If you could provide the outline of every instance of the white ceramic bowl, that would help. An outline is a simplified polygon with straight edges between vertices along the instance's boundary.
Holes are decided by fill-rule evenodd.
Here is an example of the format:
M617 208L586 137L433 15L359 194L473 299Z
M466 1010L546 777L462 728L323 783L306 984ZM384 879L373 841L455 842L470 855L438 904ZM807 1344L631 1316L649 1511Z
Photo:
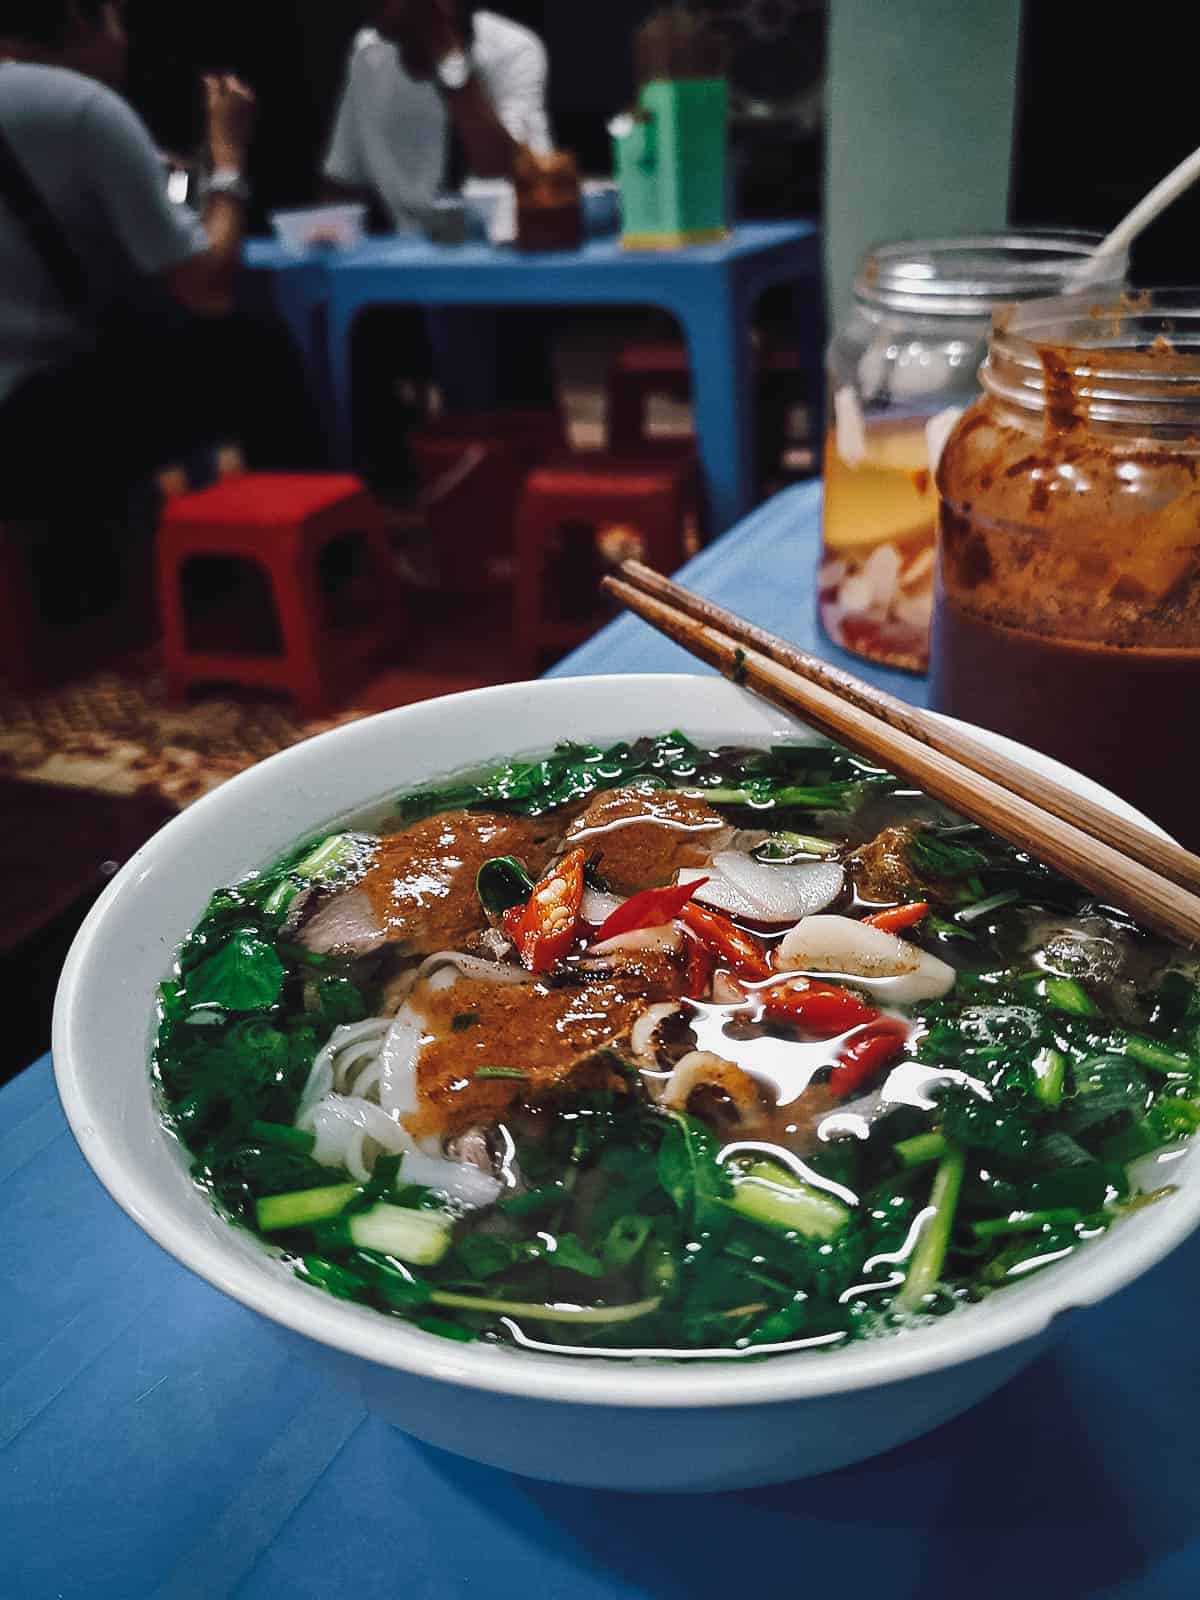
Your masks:
M752 1361L626 1364L547 1356L448 1341L304 1286L250 1236L225 1224L189 1180L181 1151L158 1124L148 1073L154 990L213 889L264 863L303 834L348 808L486 758L547 748L563 737L602 742L676 726L702 739L797 734L797 725L738 688L710 676L620 676L514 684L417 704L340 728L277 755L218 789L167 825L116 876L84 925L65 965L54 1017L54 1055L60 1094L82 1151L114 1198L164 1249L215 1286L258 1312L351 1387L361 1402L416 1436L459 1454L534 1477L604 1487L705 1490L750 1486L824 1471L870 1456L935 1427L996 1389L1040 1352L1059 1313L1100 1300L1145 1271L1184 1238L1200 1220L1200 1146L1175 1167L1181 1193L1124 1220L1095 1247L928 1328L830 1353L805 1353ZM1118 811L1129 809L1083 778L1066 775L1076 788ZM1036 770L1064 772L1036 753L996 740Z

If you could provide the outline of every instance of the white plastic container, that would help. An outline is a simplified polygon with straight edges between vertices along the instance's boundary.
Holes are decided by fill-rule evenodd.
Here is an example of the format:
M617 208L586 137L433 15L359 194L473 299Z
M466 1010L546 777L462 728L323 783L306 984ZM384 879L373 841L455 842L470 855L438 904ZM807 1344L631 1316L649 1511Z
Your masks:
M290 254L301 255L314 248L350 249L363 241L366 229L367 207L359 202L277 211L270 214L270 220L278 241Z

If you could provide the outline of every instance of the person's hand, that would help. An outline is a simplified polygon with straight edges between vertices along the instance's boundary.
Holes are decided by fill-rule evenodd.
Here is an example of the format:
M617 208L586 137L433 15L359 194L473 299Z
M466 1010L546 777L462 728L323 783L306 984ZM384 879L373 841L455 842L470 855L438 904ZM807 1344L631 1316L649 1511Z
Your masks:
M256 115L255 95L248 87L233 75L206 75L203 80L206 103L208 144L214 168L243 168L253 135Z

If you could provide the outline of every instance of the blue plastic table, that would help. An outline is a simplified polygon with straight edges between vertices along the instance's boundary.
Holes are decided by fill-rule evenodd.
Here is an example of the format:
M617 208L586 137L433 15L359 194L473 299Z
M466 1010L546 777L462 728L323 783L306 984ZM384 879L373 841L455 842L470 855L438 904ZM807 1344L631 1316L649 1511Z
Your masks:
M891 1454L822 1479L715 1497L635 1497L519 1481L429 1449L372 1418L291 1357L266 1324L180 1269L119 1212L91 1176L66 1129L45 1059L0 1092L0 1595L13 1600L332 1600L531 1600L724 1600L741 1595L861 1597L881 1593L894 1600L1188 1600L1200 1594L1200 1473L1197 1462L1200 1235L1116 1299L1074 1318L1057 1348L972 1413ZM805 644L814 644L810 582L819 489L807 485L779 497L693 562L688 581ZM572 671L677 669L686 658L632 618L614 625L566 664ZM920 682L881 672L877 680L919 699Z
M403 304L529 306L602 305L656 306L674 315L684 331L690 354L697 438L713 526L722 531L747 512L754 499L753 402L748 331L752 310L765 289L793 282L808 292L812 306L797 330L807 365L820 365L821 320L817 229L811 222L789 221L738 225L726 242L663 252L625 252L614 238L589 240L579 250L528 254L479 243L445 248L415 237L371 240L351 251L318 257L327 301L327 358L335 460L346 466L352 459L351 388L351 332L358 315L372 307ZM298 262L276 245L259 242L247 248L248 278L281 276L274 307L288 321L314 383L324 387L319 354L314 347L311 283L295 278Z

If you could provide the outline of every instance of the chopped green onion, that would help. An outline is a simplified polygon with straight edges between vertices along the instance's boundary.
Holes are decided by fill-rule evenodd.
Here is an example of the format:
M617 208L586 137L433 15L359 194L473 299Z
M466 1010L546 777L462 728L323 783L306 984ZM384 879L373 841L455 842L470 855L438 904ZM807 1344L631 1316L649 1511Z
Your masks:
M250 1133L259 1141L306 1154L311 1154L316 1142L313 1134L288 1125L255 1120L250 1125Z
M955 914L956 920L961 923L969 923L1020 899L1020 892L1014 889L996 893L959 910Z
M765 863L778 864L788 864L809 856L830 857L837 855L843 846L837 842L788 831L774 832L764 841L754 848L751 853L754 858Z
M360 835L348 833L331 835L302 859L292 870L294 875L310 881L328 877L331 871L339 871L358 865L370 844L369 840Z
M1044 986L1044 997L1054 1008L1073 1015L1086 1016L1099 1016L1099 1009L1077 981L1069 978L1055 976L1046 978Z
M1064 1054L1055 1048L1047 1047L1039 1051L1032 1063L1035 1075L1034 1092L1039 1101L1049 1107L1057 1107L1062 1101L1067 1061Z
M475 1070L472 1075L475 1080L503 1079L524 1080L529 1076L524 1070L514 1068L494 1066L485 1066Z
M557 1303L516 1302L445 1291L434 1291L430 1298L433 1303L449 1308L548 1322L583 1324L612 1324L633 1321L653 1313L661 1303L661 1296L609 1307L597 1306L589 1307Z
M1076 1208L1054 1208L1037 1211L1018 1211L1010 1213L1007 1217L984 1220L972 1224L972 1230L976 1237L982 1240L1037 1231L1046 1226L1073 1226L1081 1220L1083 1213Z
M931 1131L900 1141L894 1146L895 1152L905 1166L911 1168L939 1160L947 1153L948 1145L944 1135L939 1132Z
M357 1299L368 1290L368 1284L362 1277L318 1256L304 1256L300 1266L296 1268L296 1273L301 1279L341 1298Z
M1130 1035L1125 1042L1125 1054L1141 1064L1161 1073L1172 1075L1176 1074L1191 1075L1195 1069L1195 1062L1188 1056L1170 1049L1142 1036Z
M828 1193L807 1183L776 1162L764 1161L753 1164L736 1180L733 1200L724 1202L742 1217L777 1232L793 1232L812 1238L830 1239L844 1229L851 1217L847 1207Z
M347 1220L347 1231L351 1242L360 1249L375 1251L418 1266L433 1266L444 1256L451 1243L453 1220L443 1213L410 1209L381 1202L367 1210L352 1214Z
M897 1298L897 1306L909 1310L918 1309L938 1283L952 1231L965 1168L965 1151L951 1145L939 1164L931 1191L930 1208L909 1265L904 1284Z
M263 1232L306 1226L339 1216L361 1192L359 1184L347 1183L258 1198L256 1205L257 1227Z
M924 925L928 931L935 933L945 940L955 939L973 941L977 937L966 928L936 916L930 916Z

